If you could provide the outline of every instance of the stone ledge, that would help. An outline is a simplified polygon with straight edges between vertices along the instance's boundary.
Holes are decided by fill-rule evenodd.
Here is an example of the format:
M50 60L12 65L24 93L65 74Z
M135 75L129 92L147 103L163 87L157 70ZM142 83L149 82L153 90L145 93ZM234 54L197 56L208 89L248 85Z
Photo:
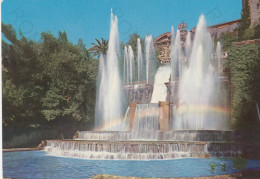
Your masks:
M6 149L2 149L3 152L10 152L25 151L29 151L42 150L41 148L37 147L35 148L14 148Z
M260 177L260 170L248 170L236 174L222 175L215 176L201 177L191 177L173 178L154 178L136 177L128 177L112 175L103 174L97 175L89 179L241 179L246 178L255 179L259 179Z

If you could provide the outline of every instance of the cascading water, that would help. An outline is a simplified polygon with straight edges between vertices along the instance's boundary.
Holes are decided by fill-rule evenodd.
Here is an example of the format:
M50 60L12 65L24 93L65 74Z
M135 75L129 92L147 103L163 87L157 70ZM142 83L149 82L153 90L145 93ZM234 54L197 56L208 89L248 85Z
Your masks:
M167 87L165 85L166 82L170 82L169 81L171 74L171 70L170 66L166 65L167 66L161 66L157 71L155 77L154 86L153 95L152 93L151 103L158 103L160 101L166 101L167 93Z
M45 149L48 152L52 155L59 156L74 157L90 159L102 159L137 160L160 159L168 159L188 157L206 157L210 155L214 157L215 156L239 157L242 153L242 146L238 143L234 143L235 136L233 132L229 131L224 132L222 131L198 131L184 130L182 131L174 131L169 133L166 139L161 137L160 132L155 135L151 135L150 138L154 141L149 141L145 135L145 141L137 140L133 140L135 136L131 136L132 133L128 132L123 132L113 131L108 132L104 131L98 132L88 131L79 133L79 140L48 140ZM155 143L154 139L162 141Z
M99 83L97 91L98 99L96 107L95 126L97 130L101 128L104 130L124 130L122 125L123 119L123 108L122 89L121 81L119 73L118 58L119 47L118 28L118 21L117 17L113 15L112 10L111 11L111 19L109 40L108 49L107 53L105 57L106 58L104 65L99 66L100 75L100 79L98 79L98 83Z
M159 107L158 103L153 103L155 104L149 103L147 104L137 104L135 112L135 117L132 132L132 138L135 139L157 139L156 132L159 131L159 120L158 122L159 116Z

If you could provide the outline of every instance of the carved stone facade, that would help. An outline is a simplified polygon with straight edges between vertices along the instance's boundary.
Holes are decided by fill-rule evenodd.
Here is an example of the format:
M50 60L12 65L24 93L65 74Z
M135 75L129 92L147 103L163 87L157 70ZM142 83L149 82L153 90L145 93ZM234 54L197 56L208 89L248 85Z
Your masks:
M159 54L158 57L162 64L163 63L168 63L171 59L170 55L171 53L171 47L170 49L171 41L171 32L167 32L157 37L154 41L155 47L159 50ZM182 23L178 25L178 30L180 30L181 42L182 40L182 45L183 47L188 31L184 28L187 28L187 24L183 22Z
M157 49L159 50L159 54L158 56L159 60L163 63L164 62L170 61L170 51L171 47L170 49L171 41L171 32L167 32L157 37L154 41L156 48Z
M158 57L161 63L169 63L171 60L170 53L171 55L171 47L170 49L171 43L171 32L167 32L157 37L154 41L155 47L159 50L159 54ZM211 26L208 27L208 29L211 34L212 38L216 39L220 38L221 34L224 33L229 32L233 32L237 27L238 29L241 20L239 19L237 20L231 21L215 25ZM186 38L188 31L184 28L187 28L187 23L186 25L183 21L181 24L179 24L178 28L180 31L182 46L184 46ZM191 33L191 39L193 39L196 29L196 27L195 27L190 31Z
M131 103L145 104L150 103L152 95L153 89L153 85L151 84L139 84L137 85L131 85L125 86L125 91L128 97L128 102Z

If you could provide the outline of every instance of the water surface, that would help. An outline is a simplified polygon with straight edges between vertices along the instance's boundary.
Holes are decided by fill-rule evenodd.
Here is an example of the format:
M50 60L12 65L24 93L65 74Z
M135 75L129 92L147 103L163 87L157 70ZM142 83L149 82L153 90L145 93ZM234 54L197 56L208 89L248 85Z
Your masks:
M34 179L43 179L50 178L55 179L68 178L73 179L93 177L98 174L107 174L124 176L147 177L189 177L208 176L235 173L241 170L233 168L233 161L230 159L201 159L193 158L166 160L135 161L133 160L91 160L72 158L59 157L51 156L47 153L43 151L24 151L20 152L3 152L3 161L4 177L10 177L13 179L17 178ZM245 168L251 168L260 167L260 160L248 160L245 164ZM224 172L221 168L221 163L226 164L226 169ZM212 171L210 165L215 163L216 167L214 171Z

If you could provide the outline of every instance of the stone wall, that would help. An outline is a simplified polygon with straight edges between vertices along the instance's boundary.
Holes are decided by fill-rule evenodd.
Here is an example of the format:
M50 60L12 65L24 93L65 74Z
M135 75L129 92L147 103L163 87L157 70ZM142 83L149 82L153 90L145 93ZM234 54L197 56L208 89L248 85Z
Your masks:
M259 21L260 19L260 0L250 0L248 1L249 3L250 8L251 22L251 27L255 26L255 25L260 23Z

